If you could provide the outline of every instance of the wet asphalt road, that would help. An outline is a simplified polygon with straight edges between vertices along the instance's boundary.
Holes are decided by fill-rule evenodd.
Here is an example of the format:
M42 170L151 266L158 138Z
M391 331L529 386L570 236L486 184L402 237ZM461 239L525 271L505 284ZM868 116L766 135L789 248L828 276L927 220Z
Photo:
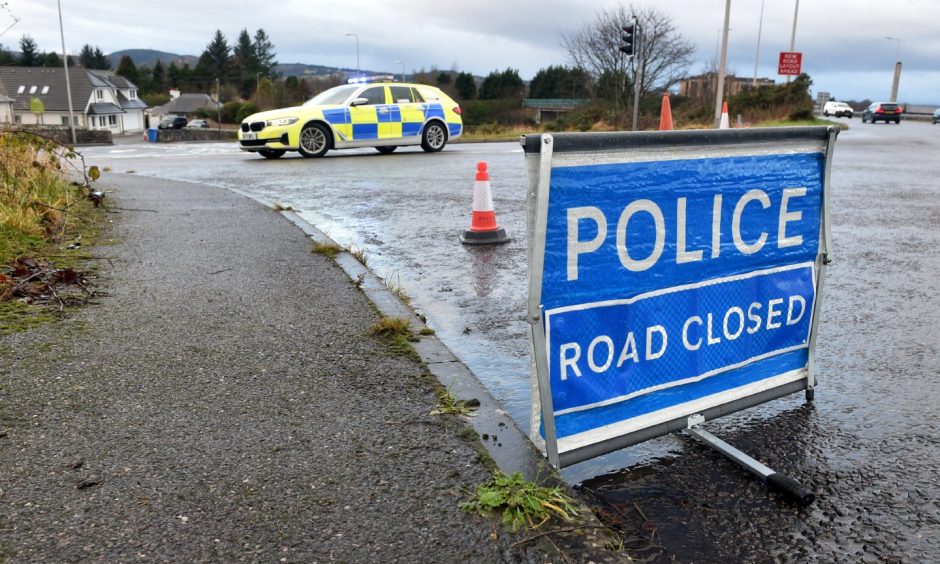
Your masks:
M817 358L820 380L814 405L805 405L802 396L788 397L708 425L711 432L816 490L818 502L803 510L780 501L719 456L679 436L664 437L567 471L565 475L598 495L598 506L613 522L639 519L646 523L638 534L653 542L650 554L682 561L934 561L940 558L940 429L937 422L940 388L934 382L940 373L940 166L940 126L911 122L871 125L852 120L837 142L832 179L833 259L823 304ZM427 155L411 148L386 157L369 150L335 152L321 160L290 158L272 162L237 152L231 145L128 145L85 150L90 162L136 173L219 185L289 204L340 242L364 248L372 269L403 288L445 342L464 360L525 427L529 415L528 338L524 316L526 295L523 155L517 144L451 145L443 154ZM515 240L506 246L488 249L464 248L456 237L469 223L475 162L489 162L498 220Z

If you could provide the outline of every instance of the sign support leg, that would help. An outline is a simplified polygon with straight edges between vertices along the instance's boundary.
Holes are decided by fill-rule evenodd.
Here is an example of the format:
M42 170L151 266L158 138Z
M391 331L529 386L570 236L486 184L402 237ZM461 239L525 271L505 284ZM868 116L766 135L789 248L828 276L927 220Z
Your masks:
M687 432L697 441L717 451L746 470L750 472L766 483L768 488L778 491L790 500L802 505L810 505L815 499L815 495L808 489L792 478L781 475L765 465L699 427L705 421L701 415L690 417Z

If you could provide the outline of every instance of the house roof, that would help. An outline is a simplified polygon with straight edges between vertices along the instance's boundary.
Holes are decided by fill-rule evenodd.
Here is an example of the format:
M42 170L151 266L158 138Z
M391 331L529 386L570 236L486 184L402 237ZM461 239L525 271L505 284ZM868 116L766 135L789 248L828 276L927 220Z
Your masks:
M68 110L68 99L64 68L57 68L0 66L0 95L5 95L12 98L14 110L28 111L30 107L30 99L35 98L42 100L46 111L64 112ZM118 110L96 113L122 113L127 109L139 109L146 108L146 104L138 99L128 99L121 94L120 89L137 89L136 85L111 71L94 71L78 67L69 67L68 73L73 103L73 111L83 112L95 88L116 89L122 109L112 104L106 104ZM103 104L91 104L100 108Z
M88 112L89 115L104 115L126 113L121 107L111 103L91 103Z
M187 114L203 108L207 108L216 109L216 102L208 94L181 94L180 96L170 101L162 107L163 114Z
M122 93L118 90L118 100L122 108L126 110L129 109L144 109L148 106L141 100L139 98L129 99Z
M106 70L89 70L88 72L98 78L110 83L115 87L121 89L137 89L138 87L133 83L124 77L120 75L115 74L114 71Z
M35 97L42 100L46 111L68 111L68 100L65 73L63 68L23 67L2 66L0 70L0 91L14 99L13 110L29 111L30 99ZM83 68L73 67L68 69L74 110L83 111L95 86L89 73Z

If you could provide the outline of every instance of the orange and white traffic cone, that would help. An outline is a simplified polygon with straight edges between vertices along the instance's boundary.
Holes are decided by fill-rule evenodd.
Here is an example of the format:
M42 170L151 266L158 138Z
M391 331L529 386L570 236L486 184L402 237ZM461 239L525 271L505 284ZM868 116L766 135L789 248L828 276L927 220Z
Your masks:
M673 122L669 97L669 93L667 91L663 96L659 128L660 131L673 130Z
M497 225L486 161L477 163L477 171L474 191L471 227L460 236L461 243L469 245L502 244L511 241L504 229Z
M722 107L722 112L719 125L719 129L729 129L730 127L728 111L728 106L727 101L724 101Z

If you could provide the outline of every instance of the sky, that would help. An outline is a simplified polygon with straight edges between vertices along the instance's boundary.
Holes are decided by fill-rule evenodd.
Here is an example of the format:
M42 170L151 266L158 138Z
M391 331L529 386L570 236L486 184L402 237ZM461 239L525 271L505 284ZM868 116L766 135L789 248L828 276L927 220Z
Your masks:
M61 0L68 52L76 53L84 42L99 46L106 53L129 48L147 48L198 56L218 28L233 42L241 29L264 28L273 41L278 61L356 68L356 39L344 33L358 34L360 68L400 73L403 61L406 73L423 68L457 69L479 75L512 67L528 80L542 67L570 62L561 44L561 35L589 24L599 10L618 6L618 2L595 0L476 0L461 2L418 0L399 1L373 0L281 0L273 2L241 2L230 0L163 0L154 3L135 0ZM813 90L830 92L836 99L888 99L899 43L885 37L900 38L900 58L904 64L898 100L913 104L940 104L940 2L931 0L802 0L799 6L795 50L803 52L803 68L814 80ZM672 18L680 33L696 46L694 74L715 58L726 3L720 0L645 0L633 5L654 7ZM0 44L13 49L24 33L34 37L41 50L61 50L55 0L0 0L0 31L19 19L0 39ZM732 0L727 66L739 76L753 77L762 0ZM775 78L778 53L789 49L796 0L765 0L758 67L758 76Z

